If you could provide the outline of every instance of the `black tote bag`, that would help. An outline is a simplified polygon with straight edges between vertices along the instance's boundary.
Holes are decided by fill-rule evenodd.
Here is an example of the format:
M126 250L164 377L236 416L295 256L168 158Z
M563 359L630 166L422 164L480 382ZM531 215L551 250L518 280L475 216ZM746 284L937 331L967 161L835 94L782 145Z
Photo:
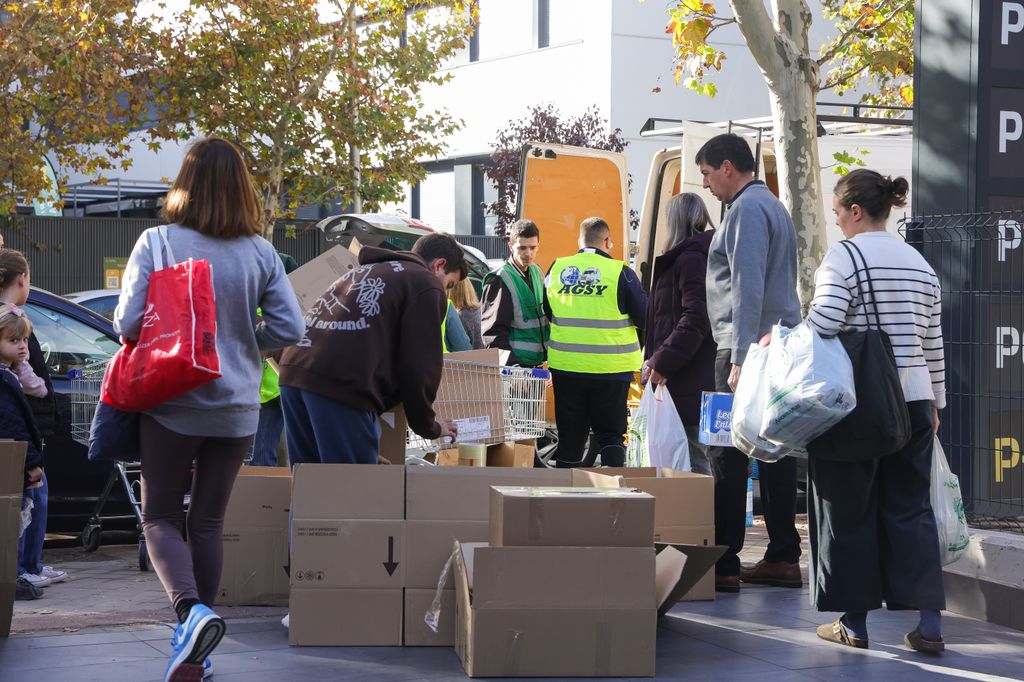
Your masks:
M889 336L882 328L875 295L864 256L858 247L850 241L842 241L853 262L860 296L868 325L868 330L850 330L839 332L838 337L852 361L857 403L855 409L834 426L809 444L807 448L809 456L836 461L861 462L890 454L903 448L911 437L910 418ZM867 292L861 282L860 271L854 253L858 254L863 263ZM869 294L877 328L872 328L865 293Z

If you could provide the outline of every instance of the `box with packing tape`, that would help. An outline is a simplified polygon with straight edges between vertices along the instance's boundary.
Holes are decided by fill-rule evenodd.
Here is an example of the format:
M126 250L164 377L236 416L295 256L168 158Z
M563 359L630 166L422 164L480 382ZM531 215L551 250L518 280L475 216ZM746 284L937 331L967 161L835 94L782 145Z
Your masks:
M296 645L401 645L402 631L405 521L405 468L400 466L299 464L295 467L292 490L290 625L289 644Z
M223 605L246 605L287 606L289 598L288 553L289 516L291 477L290 469L278 467L242 467L231 493L224 520L224 562L217 603Z
M489 545L493 547L510 546L576 546L649 547L653 545L654 531L655 498L645 492L621 488L547 487L515 487L493 486L491 490L491 503Z
M489 547L476 543L457 544L452 562L455 581L455 648L469 677L579 677L647 677L655 675L656 617L666 612L718 558L725 548L557 547Z
M10 440L0 440L0 637L9 636L12 621L17 573L17 564L22 502L25 483L25 463L27 443Z

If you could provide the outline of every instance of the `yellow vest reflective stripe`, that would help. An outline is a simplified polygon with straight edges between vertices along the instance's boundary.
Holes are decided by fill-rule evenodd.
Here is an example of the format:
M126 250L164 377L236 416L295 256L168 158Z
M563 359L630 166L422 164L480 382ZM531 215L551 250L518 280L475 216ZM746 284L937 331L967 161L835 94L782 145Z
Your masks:
M443 353L448 354L449 350L447 346L446 335L446 327L448 316L448 311L453 305L449 299L448 304L449 308L446 310L442 320L441 329L441 336Z
M606 374L635 371L641 367L642 356L636 330L628 316L620 312L618 305L618 285L624 263L595 253L585 252L565 258L557 259L550 270L547 295L553 318L548 346L548 362L551 369L592 374Z

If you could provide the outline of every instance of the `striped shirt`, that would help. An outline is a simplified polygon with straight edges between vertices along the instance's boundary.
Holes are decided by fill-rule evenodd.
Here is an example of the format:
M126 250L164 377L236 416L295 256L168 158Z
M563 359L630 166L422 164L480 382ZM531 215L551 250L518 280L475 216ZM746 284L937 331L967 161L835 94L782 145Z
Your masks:
M935 271L916 250L889 232L867 232L855 236L852 240L864 255L872 287L877 298L877 309L882 328L890 337L906 401L931 400L937 409L945 408L945 371L941 319L941 290ZM826 255L815 275L815 292L806 321L824 336L833 336L843 329L866 329L877 325L863 265L858 254L856 268L846 247L836 243ZM857 284L858 271L868 304L866 312Z

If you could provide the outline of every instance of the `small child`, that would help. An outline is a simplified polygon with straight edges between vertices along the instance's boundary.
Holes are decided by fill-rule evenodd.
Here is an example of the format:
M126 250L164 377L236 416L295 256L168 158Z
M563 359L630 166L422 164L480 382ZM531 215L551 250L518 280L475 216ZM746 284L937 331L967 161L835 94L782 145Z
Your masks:
M8 304L0 305L0 438L8 438L27 443L25 470L25 490L23 506L27 507L31 501L33 518L46 513L46 499L43 493L42 441L20 379L20 367L28 365L28 339L32 331L32 324L20 308ZM45 586L54 581L42 576L42 569L35 573L24 567L39 564L42 549L41 538L33 538L32 546L27 546L27 530L19 542L19 558L18 563L19 583L22 578L35 587ZM41 381L29 368L30 379ZM67 576L61 572L54 572L61 574L61 580Z

